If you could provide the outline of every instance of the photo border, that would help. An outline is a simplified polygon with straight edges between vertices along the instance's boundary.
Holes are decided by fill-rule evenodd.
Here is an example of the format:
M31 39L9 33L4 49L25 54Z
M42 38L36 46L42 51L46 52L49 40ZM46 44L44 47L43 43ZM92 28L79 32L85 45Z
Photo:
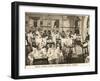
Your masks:
M97 59L98 61L97 56L98 56L97 53L98 49L97 46L98 48L97 44L98 46L98 41L96 40L98 40L97 36L98 38L97 32L98 34L97 29L98 31L97 27L98 21L97 22L98 14L98 8L95 6L89 6L73 5L57 4L41 3L21 2L12 2L11 7L11 21L12 19L11 24L12 25L11 32L11 77L14 79L20 79L33 78L37 78L48 77L52 77L65 76L80 75L96 74L98 73L98 70ZM95 12L95 71L87 72L83 72L67 73L51 74L36 75L20 76L19 73L19 48L18 50L19 46L19 6L22 6L20 5L29 6L33 6L48 7L53 7L62 8L66 8L81 9L85 9L94 10Z

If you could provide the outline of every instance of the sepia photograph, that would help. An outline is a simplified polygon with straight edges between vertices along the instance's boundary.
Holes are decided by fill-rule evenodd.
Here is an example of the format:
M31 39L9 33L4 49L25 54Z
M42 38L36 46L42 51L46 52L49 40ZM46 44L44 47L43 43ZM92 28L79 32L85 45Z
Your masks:
M26 66L37 65L44 65L61 64L74 64L89 63L90 59L90 51L89 47L90 37L89 31L90 17L89 15L75 14L68 14L50 13L41 13L25 12L25 64Z
M11 77L15 79L35 78L48 77L67 76L80 75L97 74L98 69L97 68L97 46L97 29L97 8L96 6L70 5L55 4L43 3L22 2L13 2L12 5L12 49L11 62L12 67L11 72Z

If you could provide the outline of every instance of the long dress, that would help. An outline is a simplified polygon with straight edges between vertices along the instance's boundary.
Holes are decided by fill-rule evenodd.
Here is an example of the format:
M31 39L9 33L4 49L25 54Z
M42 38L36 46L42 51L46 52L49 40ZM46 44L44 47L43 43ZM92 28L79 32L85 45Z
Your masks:
M29 65L32 65L34 60L34 55L36 52L36 48L33 47L32 49L34 50L28 54L28 57Z
M64 58L62 53L60 49L56 49L55 52L56 56L57 55L56 61L57 65L59 63L63 63L64 62Z
M32 32L31 32L27 34L28 40L29 45L32 46L32 40L33 36Z
M55 49L51 48L49 48L48 51L48 62L51 64L55 64L56 63L57 55L55 52Z

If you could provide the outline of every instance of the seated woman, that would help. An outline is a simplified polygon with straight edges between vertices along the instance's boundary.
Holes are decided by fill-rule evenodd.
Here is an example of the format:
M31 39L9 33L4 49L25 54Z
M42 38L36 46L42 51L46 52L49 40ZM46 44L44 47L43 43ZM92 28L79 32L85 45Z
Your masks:
M66 38L66 40L65 44L67 53L69 54L71 50L72 51L73 50L72 46L72 42L73 42L72 38L69 34Z
M34 58L34 54L36 54L36 48L34 47L32 47L32 51L28 54L27 61L28 61L28 65L33 65Z
M47 58L47 53L45 45L43 48L42 46L41 53L40 51L41 57L44 58L42 59Z
M27 42L32 48L32 43L33 35L31 30L26 34L27 36Z
M55 45L53 43L52 46L48 48L48 52L47 55L48 53L47 57L48 55L48 60L49 64L57 64L58 63L57 58L58 58L56 53L55 52Z
M56 48L55 53L57 56L56 61L57 65L59 63L63 63L64 61L64 57L62 53L61 46L60 44L57 44Z
M85 59L85 63L89 63L90 59L88 55Z

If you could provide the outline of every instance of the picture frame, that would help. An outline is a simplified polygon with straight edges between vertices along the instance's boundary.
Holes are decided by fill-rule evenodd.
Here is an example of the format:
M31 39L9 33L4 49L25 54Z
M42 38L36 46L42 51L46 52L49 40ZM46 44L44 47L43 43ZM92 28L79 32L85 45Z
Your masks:
M16 1L11 3L11 26L12 24L11 31L11 78L16 79L38 78L49 77L69 76L78 75L98 74L97 63L98 57L97 52L98 48L97 47L98 43L97 38L97 25L98 23L97 18L98 8L95 6L72 5L62 4L39 3L27 2L18 2ZM43 50L39 42L41 41L40 38L44 38L47 36L49 38L50 36L52 40L47 40L46 38L46 45L43 47L46 49L45 54L46 54L44 57L44 50L42 55L39 50ZM67 41L67 36L70 38L68 42L66 42L62 44L64 37ZM38 50L39 53L35 54L34 49ZM54 39L56 38L52 45L51 43L51 41ZM58 36L60 36L60 40L57 40L57 35ZM32 42L29 42L30 41L30 37L32 36ZM59 58L57 54L55 53L58 52L60 56ZM50 55L50 53L51 53L53 57L48 56L48 54ZM47 31L47 35L45 32L44 36L43 32ZM33 38L35 39L35 43L33 43ZM48 41L51 45L47 45ZM51 51L48 53L48 52L50 47ZM65 53L64 52L65 50L69 50ZM74 33L76 38L74 39ZM61 41L61 47L60 45L59 41L60 43ZM34 55L31 57L32 53ZM56 33L53 32L56 30ZM64 47L66 47L65 49L64 51ZM32 50L29 52L27 51ZM52 53L51 52L53 50L54 50ZM32 34L29 33L33 32L32 33ZM50 35L54 34L53 35L53 36ZM30 36L29 37L29 38L26 37ZM39 38L39 39L36 38L40 37ZM27 39L28 42L26 42ZM73 41L73 39L74 40L74 44ZM27 47L29 46L30 48ZM57 51L55 50L58 49Z

